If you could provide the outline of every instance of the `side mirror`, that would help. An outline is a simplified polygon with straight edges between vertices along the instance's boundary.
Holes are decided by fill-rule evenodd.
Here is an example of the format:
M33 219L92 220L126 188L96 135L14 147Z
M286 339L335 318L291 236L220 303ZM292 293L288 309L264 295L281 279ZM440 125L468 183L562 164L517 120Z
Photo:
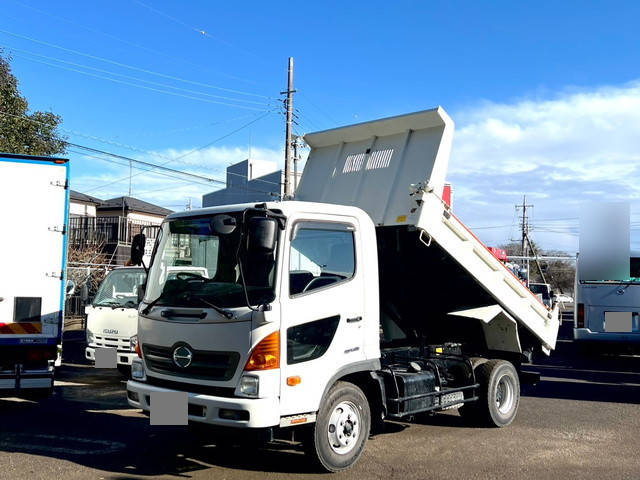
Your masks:
M139 305L142 301L144 297L145 291L145 284L140 284L142 285L138 285L137 292L137 302Z
M71 296L74 294L76 289L76 285L74 281L72 280L67 280L66 285L66 296Z
M142 264L142 260L144 255L144 251L146 243L146 238L144 234L140 233L135 235L132 240L131 249L130 260L130 264L138 266Z
M250 254L256 254L261 255L272 254L275 248L277 238L278 224L276 219L264 217L254 217L249 220L248 227L247 252Z
M89 294L88 290L88 286L86 284L82 286L80 290L80 295L83 302L84 303L86 304L88 300Z

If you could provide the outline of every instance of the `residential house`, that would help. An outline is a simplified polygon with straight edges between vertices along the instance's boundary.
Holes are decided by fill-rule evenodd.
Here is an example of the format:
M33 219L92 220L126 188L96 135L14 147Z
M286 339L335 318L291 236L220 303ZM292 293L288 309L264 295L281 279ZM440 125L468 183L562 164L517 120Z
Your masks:
M164 218L173 211L129 196L113 198L103 201L74 191L77 212L82 212L80 206L87 204L86 217L78 214L70 215L69 224L69 241L72 246L85 246L90 245L99 246L106 255L106 262L115 265L123 265L129 257L132 237L143 231L149 239L155 238L159 226ZM88 199L98 200L92 211Z

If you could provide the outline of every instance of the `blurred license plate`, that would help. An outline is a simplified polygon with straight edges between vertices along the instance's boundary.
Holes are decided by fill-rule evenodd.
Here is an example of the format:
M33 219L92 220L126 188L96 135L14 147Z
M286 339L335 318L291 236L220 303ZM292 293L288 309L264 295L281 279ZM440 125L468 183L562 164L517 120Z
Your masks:
M633 319L633 312L605 312L605 332L632 333Z

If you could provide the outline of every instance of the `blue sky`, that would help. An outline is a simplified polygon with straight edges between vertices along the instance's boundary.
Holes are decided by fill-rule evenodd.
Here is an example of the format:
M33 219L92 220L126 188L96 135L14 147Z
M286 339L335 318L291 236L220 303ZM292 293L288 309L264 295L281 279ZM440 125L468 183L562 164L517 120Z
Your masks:
M534 238L546 248L577 249L578 206L585 201L615 200L632 202L633 249L640 249L640 150L636 147L640 122L640 31L637 27L640 5L636 2L297 2L231 2L150 0L66 1L3 0L0 21L0 46L13 56L12 66L33 109L49 109L63 116L63 132L74 142L161 164L220 138L209 147L167 165L221 179L226 165L245 157L251 143L253 157L281 163L284 125L278 102L285 86L287 56L294 56L299 120L298 134L442 105L457 123L449 179L454 183L456 212L489 244L501 243L516 235L514 206L526 193L533 204ZM126 176L129 168L72 152L73 188L105 199L127 192L128 181L111 183ZM211 187L146 173L133 178L133 195L177 210L191 198L196 206Z

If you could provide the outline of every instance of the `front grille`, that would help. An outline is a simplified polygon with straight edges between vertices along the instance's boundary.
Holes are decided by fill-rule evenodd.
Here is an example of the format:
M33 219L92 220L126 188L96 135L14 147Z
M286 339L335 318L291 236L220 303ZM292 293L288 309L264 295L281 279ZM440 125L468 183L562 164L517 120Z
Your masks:
M125 337L116 338L114 337L107 337L96 335L94 343L98 347L111 348L115 348L119 351L123 351L127 352L131 351L130 344L130 339Z
M178 374L182 377L218 381L227 381L232 378L236 370L241 355L237 352L226 352L193 350L193 355L191 364L185 368L178 367L173 361L173 352L176 347L166 347L144 344L142 346L144 358L148 369L155 372L172 375Z
M231 398L234 397L235 389L232 387L219 387L191 384L161 379L148 375L147 378L146 383L156 386L173 390L184 391L192 393L197 393L206 395Z

